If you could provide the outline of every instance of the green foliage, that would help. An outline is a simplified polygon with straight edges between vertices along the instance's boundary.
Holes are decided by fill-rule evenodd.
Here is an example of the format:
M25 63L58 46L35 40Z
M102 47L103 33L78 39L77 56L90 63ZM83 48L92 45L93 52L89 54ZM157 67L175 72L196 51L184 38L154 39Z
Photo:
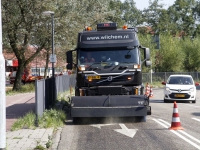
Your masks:
M77 43L77 34L84 29L85 26L90 26L94 29L96 28L96 24L100 22L117 22L119 27L125 24L132 26L147 27L153 30L152 34L156 33L160 35L160 50L155 50L155 43L152 43L152 36L145 32L139 35L140 43L145 47L149 47L151 51L151 58L152 64L151 68L142 68L144 72L148 72L152 68L155 71L180 71L184 70L189 71L195 71L199 70L199 46L198 42L200 31L200 26L197 19L200 17L200 2L193 0L176 0L174 4L167 9L164 9L161 0L157 0L149 1L149 7L143 10L138 10L135 4L134 0L124 0L123 2L119 0L100 0L96 1L92 0L75 0L71 1L57 0L58 1L50 0L37 1L35 0L22 0L14 1L2 0L3 42L4 49L8 49L8 51L12 51L16 54L19 64L19 72L17 75L17 82L14 87L15 90L20 90L21 77L23 70L39 53L42 49L46 49L48 53L51 49L51 16L43 16L42 12L50 10L55 12L54 16L55 40L55 47L58 60L66 60L65 52L75 48ZM33 44L37 46L37 51L32 54L27 55L28 46ZM195 39L192 41L190 40L190 36Z
M45 110L45 113L44 111L43 116L38 119L38 126L41 128L48 128L52 127L56 128L64 125L65 119L66 121L66 116L65 112L61 110L51 109L49 110ZM16 122L15 121L11 128L12 131L20 129L35 129L37 127L36 124L36 116L33 112L28 112L24 117L20 117Z
M44 145L46 145L46 148L50 148L53 143L52 142L52 137L50 136L48 136L48 142Z
M32 83L28 84L22 85L20 89L16 91L17 90L11 90L11 87L10 89L6 91L6 95L8 96L9 95L13 95L21 93L25 93L34 92L35 90L35 84Z
M28 113L23 117L21 117L15 122L14 123L11 128L11 132L12 131L20 129L26 129L30 128L34 129L35 127L35 119L36 119L35 115L32 111Z
M187 57L185 57L185 59L183 63L184 65L184 70L189 71L187 72L200 71L200 47L199 38L195 38L193 39L186 37L188 38L185 38L183 43L182 44L182 48L184 52Z
M38 145L33 149L36 150L44 150L47 149L42 146L42 145Z
M47 128L52 127L56 128L64 125L65 119L66 121L66 116L65 112L61 111L62 110L51 109L49 110L45 110L45 112L44 112L42 117L40 118L39 119L39 126L42 128Z
M182 70L183 68L183 63L185 56L185 55L182 49L181 45L183 41L180 39L176 37L173 37L169 34L164 34L160 35L160 43L161 47L160 49L156 54L156 58L155 56L156 62L156 71L159 72L172 72L176 71L177 72Z

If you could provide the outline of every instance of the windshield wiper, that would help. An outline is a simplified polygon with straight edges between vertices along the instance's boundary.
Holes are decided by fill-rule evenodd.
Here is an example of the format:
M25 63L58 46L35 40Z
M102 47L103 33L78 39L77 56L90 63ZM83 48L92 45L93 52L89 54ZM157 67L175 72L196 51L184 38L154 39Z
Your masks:
M101 62L95 62L93 63L89 66L87 67L88 69L92 67L93 65L97 64L101 64Z
M115 68L119 66L120 65L117 65L113 67L110 71L114 70Z

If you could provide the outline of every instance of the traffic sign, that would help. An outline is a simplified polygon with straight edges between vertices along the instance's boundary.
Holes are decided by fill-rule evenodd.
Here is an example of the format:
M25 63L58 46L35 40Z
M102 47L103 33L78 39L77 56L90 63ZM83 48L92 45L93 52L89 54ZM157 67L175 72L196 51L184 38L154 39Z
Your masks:
M55 63L57 60L56 55L55 54L51 54L49 59L51 63Z

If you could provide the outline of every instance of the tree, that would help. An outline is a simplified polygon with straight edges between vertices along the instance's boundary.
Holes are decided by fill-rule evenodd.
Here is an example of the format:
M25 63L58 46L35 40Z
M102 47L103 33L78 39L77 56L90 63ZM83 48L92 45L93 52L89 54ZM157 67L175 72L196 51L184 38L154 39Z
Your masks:
M168 8L168 12L170 17L170 20L174 22L173 23L175 27L173 30L173 32L178 32L179 34L184 32L185 33L180 35L180 36L184 36L186 35L193 36L195 31L196 25L195 21L196 15L195 10L194 12L196 5L196 1L194 0L189 0L191 1L185 0L176 0L174 4L174 5Z
M126 23L125 22L122 18L123 14L123 3L119 0L112 0L111 2L110 0L109 7L109 11L111 11L116 15L109 15L106 19L112 22L115 22L119 25L117 26L122 26Z
M185 58L185 54L183 50L181 45L183 41L183 40L177 37L173 37L171 34L167 33L160 35L161 48L160 49L157 53L155 59L156 59L156 63L155 66L159 72L175 72L183 71L183 62Z
M155 33L159 34L160 32L164 32L168 29L168 25L169 26L167 22L169 22L167 13L165 9L163 9L163 4L159 4L159 0L154 0L153 2L149 1L149 6L148 8L143 10L143 18L145 18L145 20L144 20L146 24L152 28Z
M110 0L96 0L98 1L90 0L75 0L71 1L57 0L58 1L50 0L37 1L35 0L20 0L12 1L2 0L3 32L3 38L6 48L10 48L15 54L18 60L19 65L14 85L12 90L19 90L21 86L21 77L25 67L37 56L42 49L47 49L47 57L50 50L49 41L51 34L50 18L42 16L42 12L50 10L55 12L54 19L55 17L55 45L56 53L58 53L58 59L66 60L65 55L66 50L73 49L76 47L77 35L78 32L83 30L85 26L91 26L95 28L97 22L102 22L107 21L108 16L114 16L114 11L108 11ZM25 54L27 53L29 45L33 44L37 46L37 51L28 57ZM48 62L48 56L47 59L47 64Z
M141 25L143 23L142 12L136 8L134 0L125 0L123 4L122 5L121 12L122 10L122 18L126 24L132 27L139 25Z
M40 6L41 3L35 0L21 0L11 1L3 0L2 3L2 9L3 35L3 39L5 44L10 46L10 47L17 57L19 66L17 71L16 78L13 88L13 90L19 90L21 86L21 79L24 69L37 55L44 47L46 43L46 38L45 33L41 32L43 31L43 26L41 26L41 22L43 22L41 16L42 10ZM36 40L35 43L38 47L35 53L34 53L28 57L25 54L27 53L29 45L30 45L32 41L32 37L35 37Z
M197 71L200 70L200 47L199 38L191 39L190 37L186 37L182 43L181 45L186 57L185 58L183 63L184 65L184 69L189 72Z

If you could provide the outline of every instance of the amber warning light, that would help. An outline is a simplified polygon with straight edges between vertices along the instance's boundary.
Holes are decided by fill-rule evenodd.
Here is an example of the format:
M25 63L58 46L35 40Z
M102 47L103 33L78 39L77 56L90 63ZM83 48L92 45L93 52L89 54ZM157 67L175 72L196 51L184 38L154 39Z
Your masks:
M100 23L98 24L97 25L97 30L116 30L117 28L117 24L115 23Z

